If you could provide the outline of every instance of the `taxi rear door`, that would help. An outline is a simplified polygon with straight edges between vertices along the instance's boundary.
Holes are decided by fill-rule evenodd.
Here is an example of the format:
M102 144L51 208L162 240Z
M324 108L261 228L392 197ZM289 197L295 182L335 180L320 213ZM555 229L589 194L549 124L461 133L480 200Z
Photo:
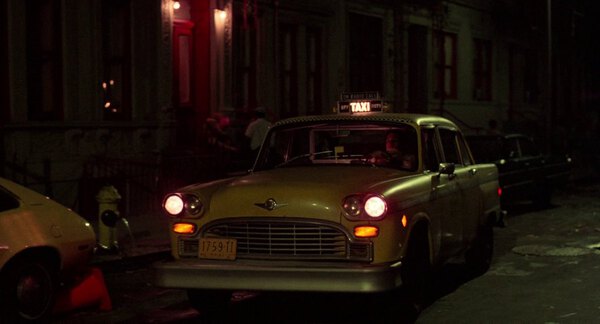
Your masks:
M461 199L455 175L442 173L439 169L440 162L444 162L443 145L439 138L439 134L434 126L429 127L423 127L421 131L422 141L422 151L423 169L430 174L431 178L430 198L428 204L428 209L434 223L439 225L434 226L435 230L433 237L436 248L440 259L446 259L455 254L456 250L460 248L462 232L462 224L458 215L461 203L457 200Z
M468 200L464 193L463 189L466 185L465 181L468 181L469 178L460 158L460 153L457 138L457 132L453 129L442 127L437 127L443 153L443 162L454 164L454 173L447 175L452 185L451 200L451 206L448 215L446 215L448 230L446 237L447 243L452 250L452 254L463 248L464 234L464 226L465 208Z

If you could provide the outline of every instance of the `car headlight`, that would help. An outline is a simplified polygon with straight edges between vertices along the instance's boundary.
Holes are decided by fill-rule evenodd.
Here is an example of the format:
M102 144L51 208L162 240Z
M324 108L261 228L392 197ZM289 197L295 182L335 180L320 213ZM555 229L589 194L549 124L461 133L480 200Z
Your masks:
M384 198L376 195L352 195L345 198L342 203L342 207L349 219L379 219L385 216L387 209L387 203Z
M185 217L187 215L193 217L201 215L203 211L203 205L199 198L193 195L189 195L171 194L166 197L163 203L163 208L169 215L174 216L181 216Z
M373 218L378 218L384 215L387 209L387 205L384 199L378 196L371 196L366 199L364 206L365 211L367 215Z
M359 198L361 197L355 196L350 196L345 199L343 203L343 208L348 215L351 216L355 217L359 216L362 210L362 199Z

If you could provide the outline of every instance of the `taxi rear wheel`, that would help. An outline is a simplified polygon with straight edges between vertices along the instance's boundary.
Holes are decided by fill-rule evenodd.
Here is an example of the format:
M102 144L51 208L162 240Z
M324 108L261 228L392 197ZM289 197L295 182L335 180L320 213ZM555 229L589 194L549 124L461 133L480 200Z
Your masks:
M50 315L55 298L56 280L55 272L49 263L31 258L23 258L12 261L2 274L2 278L0 278L0 289L2 296L1 314L3 318L9 319L9 321L18 323L25 322L35 322L44 320Z
M205 315L209 316L220 311L225 309L231 300L232 295L232 291L222 290L215 290L193 289L188 289L187 292L188 299L192 307L198 311L201 315Z

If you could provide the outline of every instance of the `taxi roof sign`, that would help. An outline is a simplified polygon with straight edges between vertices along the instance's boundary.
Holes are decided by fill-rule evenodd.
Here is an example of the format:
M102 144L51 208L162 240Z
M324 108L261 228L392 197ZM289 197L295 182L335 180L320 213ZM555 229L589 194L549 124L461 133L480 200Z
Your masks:
M356 113L382 112L384 111L385 105L378 92L347 92L341 94L338 102L337 113L349 113L351 114Z
M340 101L346 101L365 100L377 100L381 99L378 91L373 91L371 92L344 92L340 94Z

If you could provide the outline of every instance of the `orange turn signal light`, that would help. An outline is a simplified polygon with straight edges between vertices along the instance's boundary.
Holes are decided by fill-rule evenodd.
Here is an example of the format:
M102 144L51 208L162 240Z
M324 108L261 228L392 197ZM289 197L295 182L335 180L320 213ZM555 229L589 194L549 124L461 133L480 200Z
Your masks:
M172 227L173 232L177 233L178 234L191 234L195 233L196 229L196 225L191 223L174 223Z
M378 236L378 228L374 226L358 226L354 228L354 234L356 237L365 238L369 238Z

